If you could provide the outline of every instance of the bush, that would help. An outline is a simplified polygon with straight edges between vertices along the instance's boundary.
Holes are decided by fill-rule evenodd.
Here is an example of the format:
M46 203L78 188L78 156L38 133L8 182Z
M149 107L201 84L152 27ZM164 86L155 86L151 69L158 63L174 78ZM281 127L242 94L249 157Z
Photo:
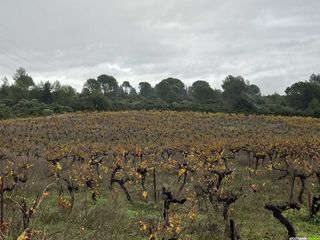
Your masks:
M0 119L5 119L10 117L10 108L4 104L0 104Z

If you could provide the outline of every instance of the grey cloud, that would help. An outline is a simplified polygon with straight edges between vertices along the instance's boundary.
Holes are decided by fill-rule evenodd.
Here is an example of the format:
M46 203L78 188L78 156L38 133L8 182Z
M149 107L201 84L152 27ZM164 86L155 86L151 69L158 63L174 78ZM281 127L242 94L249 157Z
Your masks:
M320 4L319 0L285 0L281 1L271 0L226 0L170 0L165 1L155 0L116 1L96 0L57 0L53 1L35 0L5 0L0 2L0 75L10 75L20 66L24 66L36 80L58 80L75 86L80 90L86 78L95 77L102 73L112 74L120 81L129 80L136 86L139 81L149 81L154 84L169 76L179 77L188 85L199 79L205 79L214 87L219 87L225 76L229 74L240 75L254 83L259 85L264 93L283 92L286 86L298 81L307 79L313 72L320 73L319 57L320 51L320 18L318 11Z

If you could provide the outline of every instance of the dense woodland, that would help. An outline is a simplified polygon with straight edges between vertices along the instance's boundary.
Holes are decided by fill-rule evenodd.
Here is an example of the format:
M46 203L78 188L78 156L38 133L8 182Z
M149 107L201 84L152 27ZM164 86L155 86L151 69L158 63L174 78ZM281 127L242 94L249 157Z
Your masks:
M82 91L78 92L72 86L64 85L57 81L51 84L49 81L36 84L24 68L19 68L13 76L13 84L4 76L0 88L0 118L35 116L43 116L58 113L81 111L107 111L151 109L164 110L217 112L233 112L280 115L320 116L320 75L311 74L309 80L298 82L287 88L284 95L275 94L269 95L262 95L258 86L250 83L242 77L229 75L222 82L222 90L212 89L207 81L201 80L194 82L189 88L180 80L176 78L166 78L154 86L147 82L140 82L138 91L127 80L121 83L112 76L103 74L95 78L89 79L84 83Z

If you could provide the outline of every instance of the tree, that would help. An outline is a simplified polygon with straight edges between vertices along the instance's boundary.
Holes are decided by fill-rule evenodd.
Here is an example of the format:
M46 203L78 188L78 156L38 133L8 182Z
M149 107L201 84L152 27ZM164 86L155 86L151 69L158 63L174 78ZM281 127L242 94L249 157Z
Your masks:
M75 109L78 110L83 111L87 110L94 111L96 110L101 111L111 110L111 106L106 96L105 96L101 93L94 93L86 96L85 95L81 96L79 100L75 103Z
M46 103L47 104L51 104L53 99L51 92L52 88L52 87L49 81L45 82L44 87L43 85L42 96L42 102Z
M10 108L4 104L0 104L0 119L5 119L10 117Z
M1 79L2 85L1 83L0 90L0 98L4 98L8 96L10 87L9 84L9 82L7 78L5 77Z
M129 95L131 98L136 98L138 94L137 93L136 89L133 87L131 87Z
M317 98L313 98L315 99L312 99L308 105L308 109L309 111L313 111L320 110L320 103L318 99Z
M181 80L174 78L169 78L162 80L160 83L155 86L156 93L158 97L169 103L176 102L180 101L186 98L186 91L185 86Z
M250 86L249 84L247 91L248 89L248 94L251 96L261 96L261 92L259 87L257 85L251 84Z
M263 96L264 101L268 104L274 104L283 105L285 103L284 96L281 95L275 92L276 93L270 94L272 95Z
M68 85L62 85L57 81L53 83L52 87L53 91L52 92L53 102L63 105L68 106L73 106L76 100L77 94L76 89Z
M101 92L101 86L99 82L95 79L88 79L84 85L82 92L84 94L91 94Z
M312 74L309 79L309 81L302 82L302 81L295 83L286 89L285 94L286 92L286 98L290 106L294 108L295 109L305 109L309 107L309 103L316 98L319 102L320 100L320 75L318 75Z
M201 80L197 80L199 81L194 82L190 88L189 89L189 94L191 97L193 99L201 103L211 103L215 101L218 97L218 96L217 92L213 90L210 86L208 82Z
M312 74L310 77L309 82L315 84L319 84L320 86L320 74L315 75L317 74Z
M43 91L44 83L40 82L39 84L34 85L32 89L28 92L28 99L35 99L39 101L39 102L43 102Z
M307 111L307 113L312 115L316 117L320 117L320 101L318 99L314 98L315 99L312 99L308 106L306 113Z
M224 91L223 94L226 99L234 100L244 95L248 92L248 87L243 77L239 76L235 77L231 75L230 75L226 77L226 78L223 82L222 87Z
M27 74L25 69L21 67L20 68L16 70L16 72L13 77L13 79L15 82L15 86L16 86L20 89L25 92L26 91L32 86L34 86L34 82L32 78Z
M110 104L108 100L104 95L100 94L95 94L89 97L91 98L89 99L93 104L96 110L100 111L104 111L109 110L111 109Z
M108 75L103 74L99 76L98 76L97 80L100 85L101 88L104 95L109 96L115 96L118 94L118 90L119 88L117 80L112 76L108 76Z
M121 85L122 88L125 95L129 95L130 91L132 87L129 81L124 81Z
M1 80L2 84L1 83L1 88L5 87L9 87L9 79L8 81L7 77L3 77Z
M320 100L320 85L316 84L312 82L297 82L292 85L285 90L287 100L290 106L296 109L303 109L307 108L311 100L315 98L319 100Z
M139 85L139 96L146 98L150 98L154 96L154 90L150 84L151 83L145 82L140 82Z
M251 111L255 108L248 96L249 92L249 82L247 82L240 76L235 77L229 74L223 82L222 87L224 91L223 93L223 97L231 107L233 110L242 112L243 111L248 112L246 111ZM257 91L257 89L254 90Z

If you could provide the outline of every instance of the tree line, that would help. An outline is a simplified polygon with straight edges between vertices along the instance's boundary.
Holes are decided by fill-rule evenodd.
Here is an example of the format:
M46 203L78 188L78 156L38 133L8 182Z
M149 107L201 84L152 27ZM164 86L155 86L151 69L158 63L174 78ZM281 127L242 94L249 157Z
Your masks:
M308 80L295 83L287 88L284 95L275 93L270 95L262 95L259 87L246 80L241 76L227 76L222 83L222 90L212 89L207 81L201 80L195 81L189 88L180 80L176 78L168 78L161 81L153 87L149 82L139 82L138 91L128 81L124 81L120 84L115 77L103 74L95 78L88 79L84 84L81 93L71 86L62 84L58 81L51 83L47 81L36 84L24 68L19 68L13 76L13 84L4 76L0 88L0 118L4 119L13 117L42 116L58 113L83 111L149 110L203 111L208 112L227 112L284 115L296 115L320 117L320 75L312 74Z

